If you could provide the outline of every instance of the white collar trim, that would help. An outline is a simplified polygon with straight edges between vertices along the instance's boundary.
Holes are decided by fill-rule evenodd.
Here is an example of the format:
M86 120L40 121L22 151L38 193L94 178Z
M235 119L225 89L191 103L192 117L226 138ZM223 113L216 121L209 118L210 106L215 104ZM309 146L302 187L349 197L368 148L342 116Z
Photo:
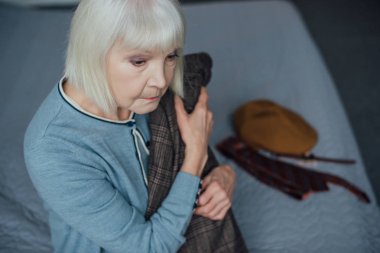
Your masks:
M66 79L63 76L59 82L59 91L62 96L67 103L68 103L77 110L84 114L97 119L108 122L115 123L124 124L130 122L135 122L134 117L135 112L132 112L127 120L112 120L107 118L101 117L97 115L91 113L85 110L78 104L68 96L65 93L63 89L63 81Z

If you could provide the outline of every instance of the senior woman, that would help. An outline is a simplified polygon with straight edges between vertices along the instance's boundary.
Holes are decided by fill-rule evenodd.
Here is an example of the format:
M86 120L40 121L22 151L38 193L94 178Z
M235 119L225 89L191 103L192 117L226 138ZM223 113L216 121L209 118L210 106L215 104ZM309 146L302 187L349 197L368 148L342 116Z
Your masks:
M234 176L230 167L217 165L208 149L208 139L212 126L212 116L207 107L207 92L203 87L191 113L186 112L181 97L185 97L183 83L183 61L184 27L182 15L177 2L172 0L82 0L78 6L72 21L64 76L43 102L33 118L26 132L24 143L25 160L29 174L48 211L52 242L55 252L246 252L245 246L230 210ZM165 149L167 154L176 153L174 166L166 162ZM172 137L177 140L179 150L164 144L170 143ZM198 198L201 178L203 178L202 192ZM160 176L165 171L172 175L168 178ZM170 185L166 189L158 187L161 183ZM171 132L174 136L164 135L165 131ZM162 128L161 133L155 128Z

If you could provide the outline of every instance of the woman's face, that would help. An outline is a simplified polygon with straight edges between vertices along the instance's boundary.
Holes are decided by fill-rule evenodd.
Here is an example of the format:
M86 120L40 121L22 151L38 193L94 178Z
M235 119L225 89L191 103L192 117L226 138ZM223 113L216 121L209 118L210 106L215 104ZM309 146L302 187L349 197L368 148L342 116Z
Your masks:
M110 50L107 55L106 66L107 77L110 88L118 106L118 112L128 116L131 111L140 114L148 113L156 109L159 103L160 99L164 94L172 81L174 74L177 58L177 54L175 49L168 52L145 51L135 50L128 50L119 41Z

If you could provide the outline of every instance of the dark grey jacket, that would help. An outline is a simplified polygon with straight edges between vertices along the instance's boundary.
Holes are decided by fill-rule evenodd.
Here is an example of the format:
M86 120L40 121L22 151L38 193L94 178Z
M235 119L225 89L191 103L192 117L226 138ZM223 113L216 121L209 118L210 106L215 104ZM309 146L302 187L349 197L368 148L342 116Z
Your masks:
M150 114L150 123L151 136L148 181L149 194L146 218L148 218L155 212L167 195L177 173L181 167L184 159L184 152L185 146L181 138L177 124L174 103L174 96L173 92L169 90L161 100L157 109ZM186 233L186 243L180 248L179 252L199 253L234 252L232 253L247 252L243 239L235 221L231 209L222 221L213 221L201 216L194 215ZM189 113L193 108L198 98L201 86L207 84L211 77L211 71L212 63L211 58L206 54L202 53L185 56L185 63L184 83L185 93L185 107ZM218 163L209 148L209 157L203 173L202 177L206 176Z

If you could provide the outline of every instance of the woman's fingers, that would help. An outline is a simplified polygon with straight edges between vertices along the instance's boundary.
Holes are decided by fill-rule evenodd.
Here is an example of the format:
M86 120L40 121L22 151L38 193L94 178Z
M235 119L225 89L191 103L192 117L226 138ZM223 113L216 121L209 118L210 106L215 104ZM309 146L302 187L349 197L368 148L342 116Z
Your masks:
M200 215L213 220L219 220L224 218L227 212L231 206L232 199L232 195L234 188L236 175L232 168L228 165L220 165L215 168L203 179L202 188L203 192L200 196L198 202L198 207L195 214Z
M212 114L208 109L207 104L207 92L205 88L202 88L198 101L193 111L189 114L185 111L183 103L181 99L177 95L175 98L175 106L177 117L178 124L181 134L182 138L188 148L204 151L207 151L208 139L211 132L213 123Z
M177 117L178 124L179 123L184 123L185 118L188 116L187 112L185 111L183 102L181 98L177 95L175 97L175 109Z
M207 89L205 87L201 87L200 93L197 104L196 103L195 109L196 111L197 107L201 107L205 106L207 109L208 96Z
M204 206L209 203L214 196L215 195L222 189L219 185L219 183L215 181L214 181L207 186L206 187L204 191L199 197L198 202L200 206ZM204 183L203 181L202 186ZM204 210L204 209L205 208L201 209Z
M198 201L199 206L196 210L196 215L200 215L213 220L218 219L222 219L230 207L231 206L231 202L229 197L225 190L221 186L217 181L212 181L207 187L205 191L199 198L199 203Z
M211 218L213 220L220 220L224 219L224 218L228 211L231 207L231 202L230 202L224 206L220 211L220 212Z
M225 200L218 202L218 203L213 210L209 212L209 215L210 219L216 219L216 218L221 216L222 212L223 214L227 213L225 211L226 207L230 207L231 206L231 202L227 199L223 199ZM224 218L224 214L223 217L221 218Z
M223 219L226 213L231 206L231 202L227 199L222 199L224 200L212 202L214 201L212 201L206 205L207 206L197 208L196 213L198 215L200 215L209 219L216 220L218 220Z
M208 123L209 121L208 128L208 135L209 137L212 131L214 121L213 120L213 115L211 111L208 111L207 118Z
M181 136L186 146L185 151L185 156L184 165L187 167L186 171L197 175L201 174L208 157L208 141L212 128L212 113L208 110L207 103L207 92L205 88L202 88L200 94L198 101L193 111L189 114L185 111L183 103L179 97L175 96L175 107L178 125ZM189 168L194 166L194 171Z

